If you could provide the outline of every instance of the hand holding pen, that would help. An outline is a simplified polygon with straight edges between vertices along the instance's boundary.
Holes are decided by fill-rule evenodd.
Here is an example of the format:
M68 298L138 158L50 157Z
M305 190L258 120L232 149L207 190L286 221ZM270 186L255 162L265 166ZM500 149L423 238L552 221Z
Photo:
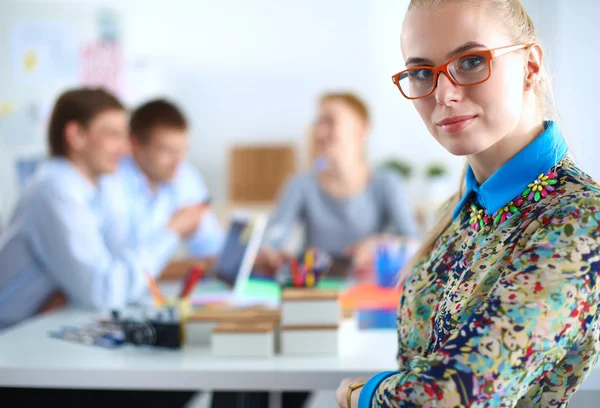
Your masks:
M195 232L201 223L204 216L211 208L209 198L203 202L196 204L185 206L180 208L172 215L167 228L184 238L187 238Z

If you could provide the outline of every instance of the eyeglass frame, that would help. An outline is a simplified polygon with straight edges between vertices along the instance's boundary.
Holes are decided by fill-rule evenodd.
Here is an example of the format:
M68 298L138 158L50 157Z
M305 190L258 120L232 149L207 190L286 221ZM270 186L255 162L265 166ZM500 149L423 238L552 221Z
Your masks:
M442 65L434 67L428 66L419 66L408 68L399 72L392 76L392 80L406 99L415 100L425 98L433 94L437 88L439 80L440 73L444 73L449 80L456 86L465 87L475 86L487 81L491 77L492 71L492 60L498 57L517 50L523 49L527 49L534 44L519 44L484 50L477 50L463 53L454 57ZM468 55L479 55L484 57L488 65L488 74L486 78L473 84L461 84L456 81L448 70L448 66L453 62ZM432 89L427 95L416 97L410 97L405 94L400 84L400 76L409 71L417 70L418 69L428 69L432 71L434 75L434 80Z

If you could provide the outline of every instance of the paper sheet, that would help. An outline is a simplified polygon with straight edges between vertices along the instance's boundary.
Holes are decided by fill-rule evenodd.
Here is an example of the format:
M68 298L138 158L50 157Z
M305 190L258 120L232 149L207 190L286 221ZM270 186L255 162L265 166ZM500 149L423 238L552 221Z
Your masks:
M47 81L54 81L58 78L72 78L76 76L78 71L78 48L72 28L64 24L46 22L22 21L13 24L10 30L10 56L13 76L18 81L24 83L37 83Z
M112 41L108 42L100 41L84 45L82 52L82 74L81 81L82 85L93 87L103 87L120 97L123 95L123 57L121 48L118 43Z

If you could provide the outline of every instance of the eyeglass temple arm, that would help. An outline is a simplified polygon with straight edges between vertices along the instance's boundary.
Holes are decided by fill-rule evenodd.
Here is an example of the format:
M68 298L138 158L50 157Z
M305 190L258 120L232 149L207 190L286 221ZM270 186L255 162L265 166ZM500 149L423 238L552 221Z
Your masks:
M530 44L519 44L521 45L516 45L504 47L493 50L492 49L492 53L493 57L498 57L511 52L524 48L528 48L532 45Z

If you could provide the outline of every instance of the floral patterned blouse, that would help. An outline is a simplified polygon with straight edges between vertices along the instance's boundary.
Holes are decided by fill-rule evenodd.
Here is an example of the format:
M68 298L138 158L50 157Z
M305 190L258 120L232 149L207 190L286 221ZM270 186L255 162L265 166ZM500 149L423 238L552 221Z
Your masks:
M405 286L398 313L399 350L398 357L399 371L382 373L369 380L361 392L359 407L564 407L597 362L600 351L600 280L600 187L569 159L565 143L555 123L547 122L545 132L479 187L470 168L467 174L467 192L454 212L453 222L436 242L430 256L418 263Z

